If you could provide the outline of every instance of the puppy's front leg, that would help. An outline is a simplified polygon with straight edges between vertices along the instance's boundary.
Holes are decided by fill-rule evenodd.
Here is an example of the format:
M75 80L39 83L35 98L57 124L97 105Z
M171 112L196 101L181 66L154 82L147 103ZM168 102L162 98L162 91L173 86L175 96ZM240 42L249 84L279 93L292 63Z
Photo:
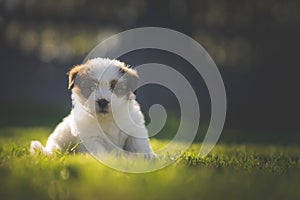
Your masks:
M33 154L38 150L42 152L42 153L46 155L50 155L54 153L57 150L65 151L70 145L74 145L77 141L77 137L75 136L71 133L70 122L70 116L68 116L55 128L54 132L50 135L48 139L45 147L38 141L32 141L30 147L30 153Z
M149 139L147 138L138 138L133 136L129 136L126 141L125 147L125 151L126 150L130 152L139 153L144 153L144 157L147 159L152 159L157 157L155 153L152 150Z

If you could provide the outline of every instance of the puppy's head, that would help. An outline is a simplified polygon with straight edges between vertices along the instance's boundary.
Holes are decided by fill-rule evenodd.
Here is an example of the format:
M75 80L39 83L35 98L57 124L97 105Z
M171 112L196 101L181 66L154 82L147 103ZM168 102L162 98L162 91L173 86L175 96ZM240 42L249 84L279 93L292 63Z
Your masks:
M92 112L96 112L98 114L105 114L111 112L111 106L113 101L114 108L118 109L119 106L124 106L127 101L134 97L133 93L137 86L138 78L137 71L132 69L125 64L117 60L113 60L100 58L96 58L91 60L90 60L83 64L75 66L70 70L69 75L69 89L72 90L73 102L74 104L79 103L85 107L88 111Z

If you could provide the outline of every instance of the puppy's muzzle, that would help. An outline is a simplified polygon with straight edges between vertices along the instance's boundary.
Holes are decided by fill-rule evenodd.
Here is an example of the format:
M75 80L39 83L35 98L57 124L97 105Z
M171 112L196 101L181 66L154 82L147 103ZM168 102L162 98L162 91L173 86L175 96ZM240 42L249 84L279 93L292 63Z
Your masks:
M100 99L96 101L98 105L100 113L106 113L107 111L108 105L109 103L110 102L105 99Z

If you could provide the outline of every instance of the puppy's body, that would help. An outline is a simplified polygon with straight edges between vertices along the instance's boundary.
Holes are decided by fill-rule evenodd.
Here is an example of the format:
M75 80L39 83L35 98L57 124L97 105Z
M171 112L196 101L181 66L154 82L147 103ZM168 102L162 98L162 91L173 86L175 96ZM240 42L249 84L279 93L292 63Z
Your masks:
M32 141L30 149L32 154L38 149L45 154L51 154L56 150L64 151L72 147L77 144L81 144L75 149L80 152L88 151L96 155L107 155L112 152L124 152L143 153L148 158L152 158L154 155L151 148L148 137L147 129L145 128L143 115L133 93L137 84L137 72L129 68L123 63L116 60L97 58L91 60L84 64L74 67L69 74L69 89L72 89L72 98L73 108L70 114L56 127L54 131L49 137L45 147L38 141Z

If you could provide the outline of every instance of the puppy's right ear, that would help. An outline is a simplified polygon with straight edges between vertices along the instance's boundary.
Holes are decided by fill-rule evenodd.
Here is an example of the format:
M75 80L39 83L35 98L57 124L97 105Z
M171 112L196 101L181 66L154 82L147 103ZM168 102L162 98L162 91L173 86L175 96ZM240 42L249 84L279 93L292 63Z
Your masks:
M68 77L69 81L68 88L70 90L74 87L75 79L78 74L82 68L82 66L80 65L76 66L75 66L67 73L69 78Z

